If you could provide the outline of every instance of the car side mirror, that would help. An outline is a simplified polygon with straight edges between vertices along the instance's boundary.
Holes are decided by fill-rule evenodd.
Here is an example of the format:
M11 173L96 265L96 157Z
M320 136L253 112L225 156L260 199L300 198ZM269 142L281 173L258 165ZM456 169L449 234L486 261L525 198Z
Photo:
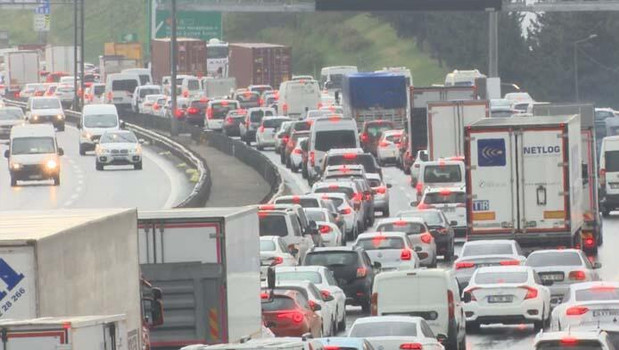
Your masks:
M320 304L316 303L311 303L310 307L312 311L318 311L322 310L322 308Z
M380 270L382 268L382 264L380 262L376 261L375 261L372 266L373 266L374 269L376 269Z
M417 207L419 203L419 201L411 201L410 204L411 207Z
M4 155L4 157L8 159L10 156L10 150L5 150Z
M456 221L450 221L450 225L453 226L457 226L458 222Z
M121 119L120 123L120 127L121 129L125 129L126 128L126 124L124 120L123 122Z
M386 184L387 189L388 188L392 188L392 184L388 184L390 183Z
M462 296L462 300L464 303L468 303L471 302L472 298L470 292L464 292Z
M595 262L593 265L593 269L600 269L602 267L602 263L598 262Z
M436 337L437 341L441 344L447 344L447 339L448 339L446 335L442 334L438 334Z
M59 156L63 156L64 154L64 150L62 148L58 148L58 151L57 152Z
M554 281L550 280L542 280L542 285L545 286L552 286L554 283Z

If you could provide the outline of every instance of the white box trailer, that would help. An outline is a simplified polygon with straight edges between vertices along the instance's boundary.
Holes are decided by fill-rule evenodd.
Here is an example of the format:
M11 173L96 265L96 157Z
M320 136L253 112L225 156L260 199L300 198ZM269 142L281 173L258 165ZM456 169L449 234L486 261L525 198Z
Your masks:
M0 320L15 319L30 319L40 317L81 316L115 314L125 314L127 319L126 331L120 335L133 344L141 344L142 318L140 300L140 274L137 253L137 210L111 210L97 209L91 210L29 211L11 212L0 212L0 301Z
M0 332L3 336L3 343L4 349L17 350L84 350L90 349L105 350L138 350L137 344L128 345L126 336L126 320L124 315L113 315L109 316L86 316L64 317L50 317L22 320L0 320Z
M75 75L74 71L75 55L75 46L63 46L47 45L45 51L46 67L47 71L52 72L63 72L73 76ZM78 57L80 57L80 49L78 46Z
M553 103L544 105L533 105L533 114L536 116L571 115L576 114L580 115L581 127L581 154L583 177L583 196L582 200L583 216L584 220L582 232L582 238L583 244L582 249L588 253L596 254L599 246L603 241L603 228L601 214L599 210L598 190L599 186L598 180L596 148L597 143L595 130L594 117L594 106L591 104L567 104Z
M38 51L21 51L6 52L4 58L4 78L6 90L10 93L17 92L26 84L39 82L39 55Z
M427 108L428 144L429 160L438 160L439 158L458 157L464 156L464 128L473 123L485 118L489 118L489 105L487 100L471 100L465 101L429 102Z
M260 289L259 224L256 206L233 208L183 209L139 213L139 258L143 274L154 286L163 289L165 324L151 331L151 349L174 349L193 344L235 343L246 337L258 338L262 332Z
M202 81L203 89L205 92L205 96L212 98L220 98L226 96L230 96L232 91L236 91L236 78L203 78Z
M582 205L582 186L580 118L576 116L522 117L484 119L465 128L465 146L468 239L515 239L524 247L553 246L574 246L579 243L581 229L583 224Z

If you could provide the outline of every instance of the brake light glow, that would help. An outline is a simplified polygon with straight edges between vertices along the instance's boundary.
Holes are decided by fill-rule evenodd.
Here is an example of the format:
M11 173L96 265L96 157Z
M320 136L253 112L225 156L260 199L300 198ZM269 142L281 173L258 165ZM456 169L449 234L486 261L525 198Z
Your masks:
M206 114L208 119L212 119L213 117L213 111L212 107L208 107L210 108L207 108Z
M312 151L309 153L309 157L311 166L315 166L315 153L316 152Z
M383 141L379 143L379 146L385 148L389 146L391 144L388 142Z
M283 113L286 114L287 114L288 110L288 104L286 103L285 102L282 106Z
M420 239L423 243L428 244L430 244L432 242L432 238L431 234L427 233L423 233L425 234L421 234Z
M601 186L605 186L606 182L605 173L606 175L606 170L603 168L599 170L599 182Z
M326 350L340 350L340 347L338 346L330 345L327 345L323 346L323 349Z
M283 263L283 258L278 256L274 258L272 264L274 265L278 265Z
M327 187L330 189L339 189L339 186L336 184L331 184Z
M282 138L282 140L283 144L287 144L288 143L290 138L289 137L288 135L284 135Z
M190 107L188 110L188 113L193 115L198 113L199 111L198 109L194 107Z
M448 189L443 189L439 191L439 194L442 196L448 196L452 194L452 191Z
M264 126L260 126L259 131L261 133L263 133L265 131L265 127Z
M367 142L369 139L369 135L365 132L361 134L360 138L362 142Z
M504 261L500 261L500 265L505 266L511 266L520 265L520 261L516 260L506 260Z
M572 280L582 281L586 279L585 271L577 270L575 271L571 271L569 274L569 279Z
M571 337L565 337L560 340L561 345L568 346L573 346L578 344L579 342L577 338Z
M455 268L458 269L472 268L475 267L475 263L471 262L459 262L455 264Z
M342 156L342 157L347 160L353 160L357 158L357 154L347 153Z
M231 125L234 123L232 118L231 117L227 117L225 120L226 124Z
M406 226L408 223L406 221L400 220L398 221L393 222L393 225L396 226Z
M432 205L427 204L423 203L420 203L417 208L420 209L430 209L435 207Z
M382 194L386 193L387 190L386 187L381 186L381 187L376 188L376 193Z
M332 295L331 294L329 291L325 290L321 290L321 298L322 296L323 300L328 298Z
M353 199L357 201L362 201L363 199L363 194L361 193L356 193L353 195Z
M175 117L178 119L182 118L184 113L182 109L176 109L175 113Z
M412 257L412 254L410 250L408 249L403 249L401 252L401 257L400 257L402 261L410 261Z
M269 294L267 293L261 293L261 299L269 299Z
M537 298L538 294L538 290L534 288L525 286L526 287L521 287L527 290L527 295L526 293L524 300L533 299Z
M304 152L300 149L297 148L293 150L293 153L296 154L301 154Z
M295 195L295 196L292 197L292 202L295 204L299 204L300 202L300 197Z
M578 306L574 306L569 308L566 310L566 315L569 316L580 316L588 312L590 310L586 307Z
M401 344L399 348L402 350L422 350L423 348L422 344L418 343L403 343L405 344Z
M322 234L328 234L332 231L331 227L327 226L320 226L319 231Z
M277 318L280 319L289 319L293 321L295 323L300 323L302 322L304 317L302 313L297 311L283 311L285 312L280 312L277 314Z
M228 104L228 101L221 101L220 104L225 107L228 106L229 102Z
M341 117L337 116L331 116L327 119L331 122L339 122L341 119Z
M357 269L356 276L357 278L361 278L366 276L368 271L366 267L360 267Z
M345 208L341 210L340 213L344 215L347 215L352 213L352 209L350 208Z

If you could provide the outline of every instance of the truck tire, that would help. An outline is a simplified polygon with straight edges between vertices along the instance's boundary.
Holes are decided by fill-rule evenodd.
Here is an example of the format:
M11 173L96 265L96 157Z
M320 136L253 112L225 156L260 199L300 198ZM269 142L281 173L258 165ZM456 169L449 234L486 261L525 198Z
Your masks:
M86 151L82 144L80 142L79 147L79 152L80 156L82 156L86 155Z
M104 168L103 164L99 163L101 162L96 161L96 169L97 171L101 171L105 169Z
M11 187L16 187L17 185L17 179L12 176L11 175L10 182Z
M60 184L60 175L58 174L53 177L53 185L55 186L59 186Z

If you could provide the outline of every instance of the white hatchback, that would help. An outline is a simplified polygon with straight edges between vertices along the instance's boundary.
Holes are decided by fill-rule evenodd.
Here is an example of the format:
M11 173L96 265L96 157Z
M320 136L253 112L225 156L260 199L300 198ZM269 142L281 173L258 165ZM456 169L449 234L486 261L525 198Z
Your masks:
M408 269L414 269L419 267L419 260L413 244L405 233L401 232L375 232L371 233L364 233L359 235L354 245L365 250L373 263L378 261L381 265L381 271Z
M403 135L403 130L389 130L383 132L379 140L378 145L376 152L378 161L381 165L385 164L389 162L395 163L399 154L399 147L401 139Z
M619 282L603 281L591 282L579 283L570 285L566 300L563 304L558 305L552 312L551 321L551 329L559 331L591 326L595 326L603 328L606 326L615 326L617 318L619 318Z

